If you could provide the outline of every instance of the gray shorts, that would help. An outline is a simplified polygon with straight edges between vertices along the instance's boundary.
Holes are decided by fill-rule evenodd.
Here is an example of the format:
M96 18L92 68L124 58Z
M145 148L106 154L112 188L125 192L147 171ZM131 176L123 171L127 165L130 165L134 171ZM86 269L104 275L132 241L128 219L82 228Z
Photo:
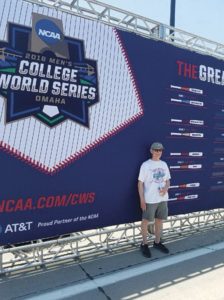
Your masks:
M154 220L155 218L163 220L166 220L168 216L168 210L167 201L165 201L158 203L154 203L146 204L146 209L147 210L143 211L142 218L147 220L150 222L154 222Z

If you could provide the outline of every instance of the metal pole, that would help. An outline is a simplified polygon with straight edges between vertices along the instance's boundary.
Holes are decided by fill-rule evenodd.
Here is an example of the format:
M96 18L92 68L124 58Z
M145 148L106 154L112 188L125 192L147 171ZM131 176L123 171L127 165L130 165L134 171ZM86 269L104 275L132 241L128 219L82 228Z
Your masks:
M0 256L0 274L2 274L3 270L3 254L1 251ZM0 247L0 251L4 250L3 249L3 247Z
M175 27L175 14L176 4L176 0L171 0L170 13L170 26Z
M175 27L175 16L176 4L176 0L171 0L170 11L170 26ZM170 35L172 35L174 31L171 29L170 31ZM173 39L172 40L173 42Z

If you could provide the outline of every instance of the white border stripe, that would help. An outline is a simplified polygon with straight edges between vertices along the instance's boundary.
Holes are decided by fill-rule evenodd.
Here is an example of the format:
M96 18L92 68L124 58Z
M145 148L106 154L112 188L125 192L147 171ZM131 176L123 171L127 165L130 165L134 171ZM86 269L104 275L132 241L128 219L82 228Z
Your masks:
M70 297L96 289L99 287L107 286L108 285L142 275L148 273L186 261L205 255L224 249L224 242L219 243L215 244L209 246L175 255L167 257L158 261L152 262L152 261L139 266L134 267L108 275L102 276L86 282L72 285L59 289L58 290L40 294L41 295L25 298L28 300L40 300L44 299L53 300L58 300Z

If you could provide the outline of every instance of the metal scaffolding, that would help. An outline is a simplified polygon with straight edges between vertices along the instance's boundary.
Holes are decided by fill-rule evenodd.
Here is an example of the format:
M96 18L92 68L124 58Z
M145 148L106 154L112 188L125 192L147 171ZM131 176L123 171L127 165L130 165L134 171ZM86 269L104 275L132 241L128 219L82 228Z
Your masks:
M120 9L96 0L23 0L32 3L57 9L61 11L91 19L96 20L123 30L134 32L146 37L162 40L168 43L173 43L177 46L189 49L190 50L224 59L224 45L207 39L173 27L161 23L128 11Z
M139 246L141 238L140 229L140 223L135 223L123 224L105 228L101 228L89 231L78 232L48 240L41 240L33 241L27 244L18 246L12 245L0 248L0 274L8 273L21 270L34 269L50 263L54 263L62 261L71 260L78 263L78 262L104 256L108 254L126 250L135 249ZM185 215L171 216L164 224L163 239L168 240L176 239L180 236L185 236L214 228L224 228L224 209L216 209L214 210L198 212ZM149 241L153 241L154 235L149 233Z
M89 231L78 232L52 239L38 240L22 245L11 245L0 247L0 274L31 268L36 268L48 264L72 259L83 260L113 252L126 248L136 248L139 244L141 237L139 223L130 223L110 227L97 229ZM190 50L224 59L224 45L209 40L149 19L138 15L100 2L95 0L22 0L37 5L52 7L56 9L87 18L93 19L124 30L134 32L142 36L159 40ZM213 210L193 213L184 215L172 216L164 223L164 239L176 237L180 235L187 235L202 230L208 229L214 227L224 227L224 209L215 209ZM150 234L149 239L154 237Z

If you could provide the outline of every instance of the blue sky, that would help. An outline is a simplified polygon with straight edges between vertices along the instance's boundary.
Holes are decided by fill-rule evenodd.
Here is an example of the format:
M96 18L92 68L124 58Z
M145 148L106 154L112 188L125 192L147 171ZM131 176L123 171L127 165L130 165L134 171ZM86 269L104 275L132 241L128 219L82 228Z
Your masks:
M224 28L224 0L176 0L176 27L178 28L214 41L224 44L224 34L222 31ZM99 0L99 1L124 9L160 22L162 23L169 24L170 12L170 0Z

